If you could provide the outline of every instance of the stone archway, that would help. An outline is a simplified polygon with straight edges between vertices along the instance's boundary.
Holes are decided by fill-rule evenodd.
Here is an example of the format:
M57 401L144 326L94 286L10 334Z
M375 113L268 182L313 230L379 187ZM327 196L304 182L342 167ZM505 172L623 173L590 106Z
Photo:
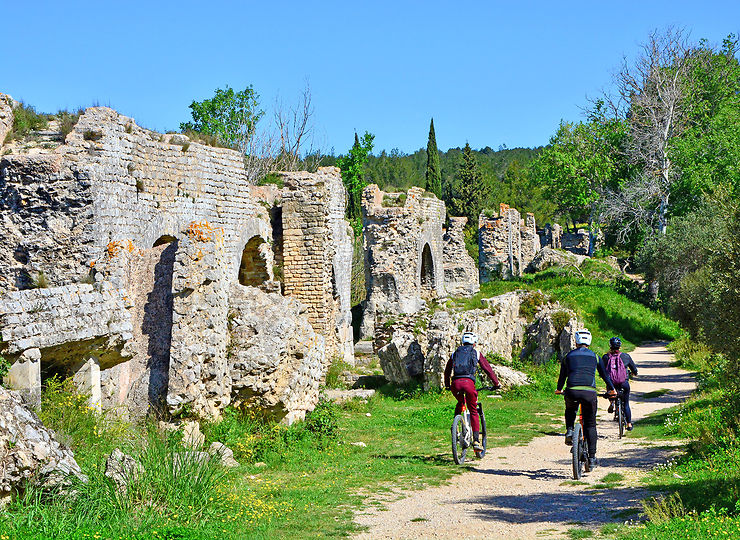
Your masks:
M429 244L425 243L422 252L420 272L420 282L421 294L423 298L430 298L436 296L436 284L434 262L432 252Z
M257 287L270 280L266 251L269 250L269 246L261 236L253 236L246 244L243 250L238 275L238 280L241 285Z

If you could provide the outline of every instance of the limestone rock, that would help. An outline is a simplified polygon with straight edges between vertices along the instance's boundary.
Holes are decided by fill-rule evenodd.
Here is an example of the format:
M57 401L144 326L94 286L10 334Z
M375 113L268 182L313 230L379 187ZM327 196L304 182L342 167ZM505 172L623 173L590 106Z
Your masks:
M22 401L19 395L0 386L0 500L8 501L11 494L20 492L30 483L46 487L67 485L73 476L83 481L87 481L75 460L71 450L57 441L54 433L43 425L37 416Z
M396 384L407 384L418 378L424 371L424 357L419 343L412 332L398 331L393 333L390 343L378 350L380 365L387 379Z
M323 392L327 400L340 404L355 399L362 399L366 400L375 395L375 389L368 389L356 388L358 389L343 390L327 389Z
M14 116L13 111L16 102L9 95L0 93L0 148L2 146L7 134L12 128Z
M303 315L305 307L294 299L276 294L268 294L256 288L234 285L230 290L229 326L230 334L229 354L228 358L234 401L238 403L251 403L269 411L277 418L287 423L303 418L307 411L313 410L319 398L319 385L325 374L327 367L324 339L316 333Z
M562 359L574 346L574 336L578 323L575 313L569 310L562 308L558 305L548 306L540 311L535 320L527 330L526 347L522 350L521 357L528 359L539 365L546 362L554 355Z
M564 267L571 266L579 267L588 257L584 255L580 255L547 247L545 247L537 253L537 254L529 265L528 271L533 272L538 272L553 266L560 266Z
M143 471L142 465L134 458L123 453L120 449L116 448L106 460L105 472L105 476L109 478L115 483L117 491L121 492L125 492L129 483L135 480Z
M525 373L506 366L496 364L492 364L491 366L498 379L501 386L504 390L514 387L527 385L531 384L531 380Z
M234 468L239 467L239 463L234 458L233 451L225 445L219 442L214 442L209 446L208 453L212 456L218 456L222 466L229 468Z
M201 431L199 423L196 421L186 421L182 423L182 429L183 437L182 442L185 447L197 450L202 447L205 441L205 437Z

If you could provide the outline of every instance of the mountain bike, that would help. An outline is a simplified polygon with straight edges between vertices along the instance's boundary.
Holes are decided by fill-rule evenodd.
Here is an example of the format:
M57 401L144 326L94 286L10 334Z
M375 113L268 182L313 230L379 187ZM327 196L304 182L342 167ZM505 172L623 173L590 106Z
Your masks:
M583 422L582 405L579 403L578 416L578 421L574 426L572 448L571 447L573 478L580 481L583 471L590 472L590 468L588 458L588 443L585 437Z
M618 388L616 396L610 396L607 394L603 394L614 403L614 419L618 424L618 438L622 438L627 425L625 410L624 395L624 389Z
M453 458L456 464L460 465L465 462L467 451L473 444L473 437L470 417L470 413L467 409L465 404L463 404L462 411L454 417L451 428L451 438ZM477 406L480 422L480 440L483 450L479 452L476 451L476 457L480 458L484 457L486 451L487 439L486 423L482 405L479 401Z

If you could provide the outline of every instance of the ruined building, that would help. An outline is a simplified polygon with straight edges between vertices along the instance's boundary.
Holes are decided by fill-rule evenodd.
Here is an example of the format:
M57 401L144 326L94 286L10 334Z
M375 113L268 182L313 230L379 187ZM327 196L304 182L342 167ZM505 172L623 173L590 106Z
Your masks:
M241 155L236 151L202 145L178 134L164 135L138 127L133 120L104 107L89 108L62 142L29 148L3 142L12 122L13 101L0 93L0 315L0 353L12 362L8 381L36 403L43 377L72 375L97 407L120 408L137 417L159 407L175 413L186 408L203 417L214 417L230 402L253 400L290 421L310 410L318 398L318 386L332 357L353 361L349 296L352 234L344 217L345 194L338 168L284 174L285 188L250 186Z
M472 295L480 288L474 262L466 251L462 230L465 223L454 217L446 234L444 230L446 211L444 202L415 186L406 193L385 193L375 184L365 187L362 201L366 283L367 292L361 332L363 336L373 336L378 316L415 313L424 307L428 301L445 297L449 294Z
M537 233L534 215L529 212L523 220L520 213L514 208L502 203L498 214L488 215L482 212L479 218L479 256L480 282L487 282L497 278L508 279L522 274L540 249L540 238Z

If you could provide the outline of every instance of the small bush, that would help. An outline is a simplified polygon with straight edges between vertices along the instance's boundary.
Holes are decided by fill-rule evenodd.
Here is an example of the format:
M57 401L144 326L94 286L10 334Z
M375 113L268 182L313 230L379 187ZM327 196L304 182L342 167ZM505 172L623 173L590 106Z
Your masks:
M47 279L45 275L42 271L39 271L36 276L32 279L31 284L31 288L48 288L49 284Z
M573 315L571 312L564 310L558 310L552 314L552 320L555 327L556 333L559 335L570 321Z
M331 401L321 400L312 411L306 415L305 426L307 431L324 439L337 440L339 433L339 416L337 408Z
M382 207L403 207L407 199L407 193L401 193L397 195L384 195L382 202Z
M335 358L332 362L327 371L325 383L327 388L339 388L343 386L339 378L342 372L349 370L351 366L343 361Z
M72 113L66 110L60 110L56 115L56 117L59 122L59 128L63 142L66 138L66 137L73 129L79 120L79 118L83 112L83 110L79 108L76 112Z
M276 185L277 187L282 189L284 186L284 177L280 175L274 173L270 173L265 176L261 178L257 181L257 185L261 186L266 185Z
M103 133L99 130L92 130L88 129L83 132L83 139L86 141L98 141L103 138Z
M674 518L680 517L684 516L686 512L680 496L677 492L665 497L655 498L642 502L643 510L648 519L653 523L657 524L664 523Z
M38 131L48 128L49 116L42 113L37 113L34 107L26 105L22 101L13 111L13 124L11 129L6 138L6 142L23 138L28 135L33 131Z
M7 375L11 367L10 362L1 355L0 356L0 385L2 385L4 377Z
M541 291L532 291L523 298L520 305L519 314L529 322L531 322L540 308L547 303L548 299Z

